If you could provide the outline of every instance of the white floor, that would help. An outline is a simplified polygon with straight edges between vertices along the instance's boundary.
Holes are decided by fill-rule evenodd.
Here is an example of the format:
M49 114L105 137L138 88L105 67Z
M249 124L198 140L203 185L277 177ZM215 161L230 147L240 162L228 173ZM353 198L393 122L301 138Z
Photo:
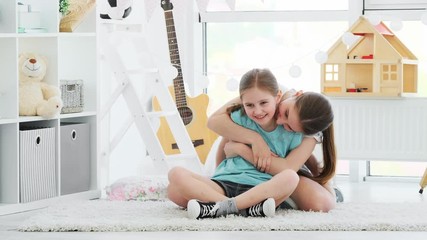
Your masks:
M251 232L130 232L122 233L118 232L100 233L88 233L76 232L58 233L54 232L50 233L31 233L14 231L14 228L23 220L38 212L36 211L32 211L23 213L4 216L0 216L0 240L19 239L32 239L36 240L63 239L77 240L84 239L88 239L95 240L100 239L104 240L115 239L126 240L139 239L156 239L161 240L166 239L205 240L212 239L219 240L223 239L244 240L260 239L263 238L270 240L282 239L295 239L326 240L345 239L347 240L360 239L368 240L373 239L379 240L380 239L395 240L400 239L423 240L427 239L427 232L313 232ZM427 201L427 188L424 195L418 193L419 187L417 182L406 183L398 182L373 182L351 183L344 181L338 181L337 185L342 191L344 195L345 201L358 202L370 201L379 202L414 202Z

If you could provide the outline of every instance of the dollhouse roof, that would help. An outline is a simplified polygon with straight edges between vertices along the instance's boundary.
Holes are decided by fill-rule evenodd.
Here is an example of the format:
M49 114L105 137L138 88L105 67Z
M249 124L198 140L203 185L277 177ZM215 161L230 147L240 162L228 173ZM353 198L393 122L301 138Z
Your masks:
M328 51L329 58L328 62L332 62L347 56L349 53L356 52L365 52L368 56L371 54L377 59L393 59L391 60L401 59L418 60L415 56L398 38L386 25L382 22L374 26L365 16L361 16L349 29L348 31L359 37L348 49L346 44L342 42L341 37ZM366 53L367 49L371 52L367 53ZM362 51L357 48L362 48Z

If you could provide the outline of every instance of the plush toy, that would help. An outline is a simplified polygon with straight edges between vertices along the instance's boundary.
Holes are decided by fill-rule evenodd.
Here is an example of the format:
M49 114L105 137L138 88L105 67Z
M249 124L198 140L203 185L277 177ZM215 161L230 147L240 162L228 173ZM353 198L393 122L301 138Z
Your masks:
M60 91L58 87L43 82L47 68L47 62L44 56L32 53L21 53L19 56L19 111L19 115L24 116L41 116L45 118L51 118L56 116L60 113L63 103L60 95Z
M109 186L106 187L107 199L111 200L124 201L136 200L140 201L153 200L167 200L167 190L168 182L167 178L154 176L144 177L131 176L119 179Z

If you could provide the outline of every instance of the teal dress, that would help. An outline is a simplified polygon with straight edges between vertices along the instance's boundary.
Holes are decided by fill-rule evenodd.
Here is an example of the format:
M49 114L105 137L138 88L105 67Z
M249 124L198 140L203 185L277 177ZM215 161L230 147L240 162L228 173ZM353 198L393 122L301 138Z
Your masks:
M292 150L301 144L304 135L300 133L290 132L284 129L282 125L277 126L273 131L269 132L265 131L245 114L241 113L245 110L241 109L232 113L231 116L232 120L237 124L249 129L253 130L260 134L268 145L271 151L280 157L285 157ZM212 179L215 180L226 181L254 186L269 180L272 178L272 175L260 171L249 162L239 156L230 158L226 158L216 169Z

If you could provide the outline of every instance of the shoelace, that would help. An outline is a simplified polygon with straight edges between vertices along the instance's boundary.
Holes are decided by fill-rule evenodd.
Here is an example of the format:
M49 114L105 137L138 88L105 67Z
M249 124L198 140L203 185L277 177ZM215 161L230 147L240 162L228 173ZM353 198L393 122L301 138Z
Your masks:
M255 205L251 207L250 207L248 211L250 216L262 216L261 209L262 203L260 203Z
M201 204L202 208L203 208L202 213L200 217L211 216L215 216L217 209L218 211L219 205L217 202L215 205L207 204Z

